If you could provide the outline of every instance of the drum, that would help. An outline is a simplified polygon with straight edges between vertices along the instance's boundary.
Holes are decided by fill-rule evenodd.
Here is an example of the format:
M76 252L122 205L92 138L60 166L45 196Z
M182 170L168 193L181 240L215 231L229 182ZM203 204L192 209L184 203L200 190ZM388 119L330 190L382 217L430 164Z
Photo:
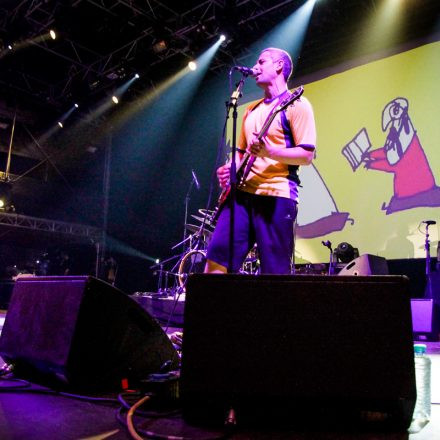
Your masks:
M205 251L199 250L192 250L185 254L181 261L179 265L178 274L178 280L181 287L184 287L187 277L191 273L203 273L205 267L206 259L206 255Z

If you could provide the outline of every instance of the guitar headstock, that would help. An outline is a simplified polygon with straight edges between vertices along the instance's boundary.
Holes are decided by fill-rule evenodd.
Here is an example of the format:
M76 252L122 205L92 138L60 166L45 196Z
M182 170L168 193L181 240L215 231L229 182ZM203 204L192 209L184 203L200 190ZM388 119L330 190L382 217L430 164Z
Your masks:
M304 91L304 87L303 86L299 86L294 92L290 94L278 105L276 110L277 112L283 110L293 103L295 101L300 98Z

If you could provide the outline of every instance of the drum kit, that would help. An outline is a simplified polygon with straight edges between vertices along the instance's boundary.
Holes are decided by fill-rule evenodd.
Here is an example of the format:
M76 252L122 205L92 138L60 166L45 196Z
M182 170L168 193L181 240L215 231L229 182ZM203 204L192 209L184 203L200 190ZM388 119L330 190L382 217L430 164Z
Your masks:
M199 209L197 215L191 215L193 223L185 223L185 236L183 240L172 247L173 250L182 247L183 250L181 254L176 255L153 266L151 268L158 269L156 273L159 275L158 294L164 296L170 296L179 295L185 292L185 286L189 274L194 273L203 273L206 261L206 252L211 238L214 231L215 224L213 220L214 215L214 211L206 209ZM248 274L258 274L260 266L256 244L250 251L241 268L239 273ZM178 260L170 270L164 270L166 263ZM170 287L169 285L170 277L175 278Z

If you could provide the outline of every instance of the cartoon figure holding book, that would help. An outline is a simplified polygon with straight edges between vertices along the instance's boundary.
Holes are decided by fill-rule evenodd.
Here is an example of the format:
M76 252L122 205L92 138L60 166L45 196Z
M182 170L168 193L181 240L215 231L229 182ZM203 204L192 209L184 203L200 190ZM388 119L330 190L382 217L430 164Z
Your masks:
M362 162L367 169L392 173L394 177L393 185L394 193L388 204L383 203L382 208L387 214L417 207L429 207L440 206L440 188L436 185L434 176L416 131L408 114L408 103L407 99L400 97L393 100L386 105L382 113L382 131L389 130L384 147L370 151L371 145L365 127L356 135L354 139L343 148L342 153L348 160L355 172Z

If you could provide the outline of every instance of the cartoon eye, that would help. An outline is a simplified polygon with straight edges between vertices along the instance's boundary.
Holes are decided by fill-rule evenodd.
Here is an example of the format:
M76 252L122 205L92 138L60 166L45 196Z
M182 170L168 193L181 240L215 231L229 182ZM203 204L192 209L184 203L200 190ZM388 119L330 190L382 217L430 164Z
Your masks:
M401 107L400 105L396 103L391 109L391 113L393 116L397 116L400 112L401 111Z

